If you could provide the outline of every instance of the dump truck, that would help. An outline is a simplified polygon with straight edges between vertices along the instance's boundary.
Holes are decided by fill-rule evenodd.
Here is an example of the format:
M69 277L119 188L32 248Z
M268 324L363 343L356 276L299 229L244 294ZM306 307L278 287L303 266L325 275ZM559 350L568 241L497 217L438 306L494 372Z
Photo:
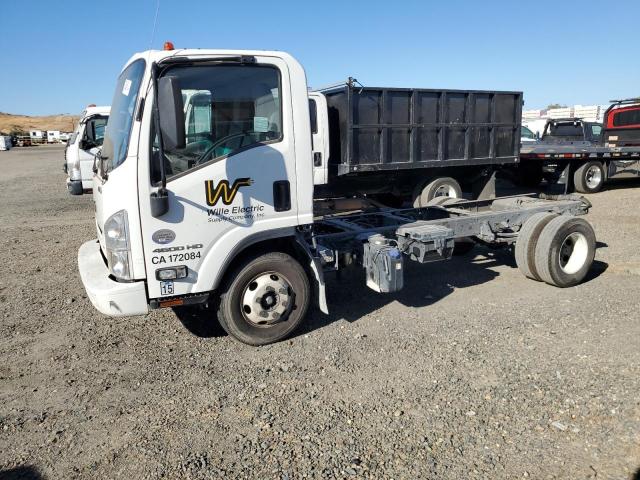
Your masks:
M446 125L434 126L424 115L433 114L433 108L416 100L414 90L404 98L413 105L412 117L402 117L399 128L383 118L346 121L337 132L324 131L330 143L319 150L311 118L308 86L303 68L289 53L275 51L175 49L169 44L165 50L135 53L118 76L103 146L97 157L93 191L97 238L85 242L78 251L79 272L90 302L102 313L112 316L143 315L156 308L202 308L202 315L218 321L231 336L250 345L263 345L288 337L303 322L312 303L327 314L329 306L325 285L330 273L349 268L361 269L367 286L381 294L397 292L403 287L406 262L427 263L450 259L456 247L481 244L514 249L517 264L526 277L560 287L572 287L585 279L593 261L596 241L592 226L583 218L591 204L579 196L520 196L471 200L438 196L420 206L392 207L359 192L355 182L351 192L336 196L337 188L319 199L316 186L347 181L348 175L377 164L373 171L395 172L395 166L381 165L383 146L402 153L422 136L437 141L427 162L450 162L473 146L473 136L458 130L447 138ZM328 115L336 115L330 105L348 107L355 85L346 85L325 94ZM495 145L502 133L482 131L482 158L501 157ZM331 135L342 148L327 170L319 169L318 151L333 157ZM515 121L504 126L516 140L521 125ZM460 104L471 104L465 92ZM445 128L444 137L430 131ZM393 145L397 127L401 140ZM414 134L409 130L422 128L428 131ZM509 101L517 107L517 95Z
M473 198L490 196L494 193L492 181L497 169L505 165L514 165L518 160L521 126L522 92L366 87L350 76L347 81L309 93L313 140L315 196L319 198L344 195L354 191L398 204L408 200L415 206L423 206L435 196L462 197L463 188ZM320 150L327 151L323 157Z

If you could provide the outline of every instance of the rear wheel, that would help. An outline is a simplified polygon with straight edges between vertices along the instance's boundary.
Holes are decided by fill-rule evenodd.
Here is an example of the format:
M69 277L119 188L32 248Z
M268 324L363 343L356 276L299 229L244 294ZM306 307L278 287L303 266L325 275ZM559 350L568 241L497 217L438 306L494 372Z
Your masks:
M605 176L604 168L602 163L598 161L591 161L580 166L574 173L574 185L577 192L584 193L596 193L601 190L604 184Z
M437 197L441 197L462 198L462 191L458 182L454 179L450 177L440 177L442 178L437 178L424 185L419 186L414 192L413 199L413 203L414 207L425 207L429 201Z
M225 331L241 342L252 345L264 345L278 341L291 334L304 318L310 301L310 288L307 274L300 264L290 255L279 252L272 252L247 260L231 274L220 297L218 312L218 319Z
M550 221L554 219L558 215L547 212L541 212L533 215L526 221L520 231L516 242L515 251L515 260L521 272L527 277L539 281L541 280L537 272L535 264L535 252L539 237L542 231Z
M559 216L549 222L541 232L535 251L535 266L540 279L551 285L563 288L576 285L584 279L592 264L595 254L595 234L590 224L585 219L568 216Z

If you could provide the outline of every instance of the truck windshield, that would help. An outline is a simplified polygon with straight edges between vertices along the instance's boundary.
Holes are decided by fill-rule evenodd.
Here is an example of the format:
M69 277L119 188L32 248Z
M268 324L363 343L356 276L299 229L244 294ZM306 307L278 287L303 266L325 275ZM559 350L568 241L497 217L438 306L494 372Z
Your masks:
M553 136L566 137L584 137L582 126L580 124L576 125L573 123L553 123L549 125L549 135Z
M230 155L263 144L278 141L282 138L280 96L280 76L278 68L261 65L212 65L195 66L172 67L166 74L176 78L181 88L185 117L185 148L164 151L167 160L165 167L168 178L178 175L213 159ZM157 170L157 142L153 144L152 182L158 181Z
M105 129L104 140L105 147L103 154L108 156L107 172L116 168L125 160L130 136L136 102L140 86L145 69L145 61L141 59L134 62L125 69L119 77L111 106L111 112Z

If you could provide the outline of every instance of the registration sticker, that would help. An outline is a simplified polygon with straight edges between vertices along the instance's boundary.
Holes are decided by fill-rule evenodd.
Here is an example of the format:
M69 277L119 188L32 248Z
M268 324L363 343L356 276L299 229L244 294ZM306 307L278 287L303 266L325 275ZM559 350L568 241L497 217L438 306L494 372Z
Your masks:
M126 96L130 95L129 94L132 83L132 82L130 79L126 79L123 85L122 94Z
M161 281L160 284L161 295L165 296L168 295L173 295L174 293L174 282L171 280L167 281Z
M269 119L266 117L255 116L257 117L254 117L254 126L253 130L256 132L267 132L269 129Z

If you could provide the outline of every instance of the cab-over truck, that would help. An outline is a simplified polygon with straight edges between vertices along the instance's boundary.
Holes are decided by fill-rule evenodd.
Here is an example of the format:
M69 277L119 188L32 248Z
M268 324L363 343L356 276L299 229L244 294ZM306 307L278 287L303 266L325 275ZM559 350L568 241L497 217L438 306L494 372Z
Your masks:
M274 51L194 50L145 51L132 57L118 78L103 146L96 164L93 193L95 202L97 239L82 244L78 256L79 270L89 298L97 309L110 316L140 315L154 308L202 305L235 339L257 346L285 338L302 322L313 297L323 312L328 312L324 275L349 267L363 269L366 284L377 292L394 292L402 288L405 260L423 263L450 258L455 246L474 242L514 248L517 264L527 277L561 287L570 287L584 280L595 253L595 235L589 223L579 217L591 207L585 199L572 196L551 197L521 196L470 201L440 196L412 208L393 208L354 193L314 198L316 171L307 82L302 66L287 53ZM464 151L468 143L453 146ZM421 115L418 104L413 115Z

